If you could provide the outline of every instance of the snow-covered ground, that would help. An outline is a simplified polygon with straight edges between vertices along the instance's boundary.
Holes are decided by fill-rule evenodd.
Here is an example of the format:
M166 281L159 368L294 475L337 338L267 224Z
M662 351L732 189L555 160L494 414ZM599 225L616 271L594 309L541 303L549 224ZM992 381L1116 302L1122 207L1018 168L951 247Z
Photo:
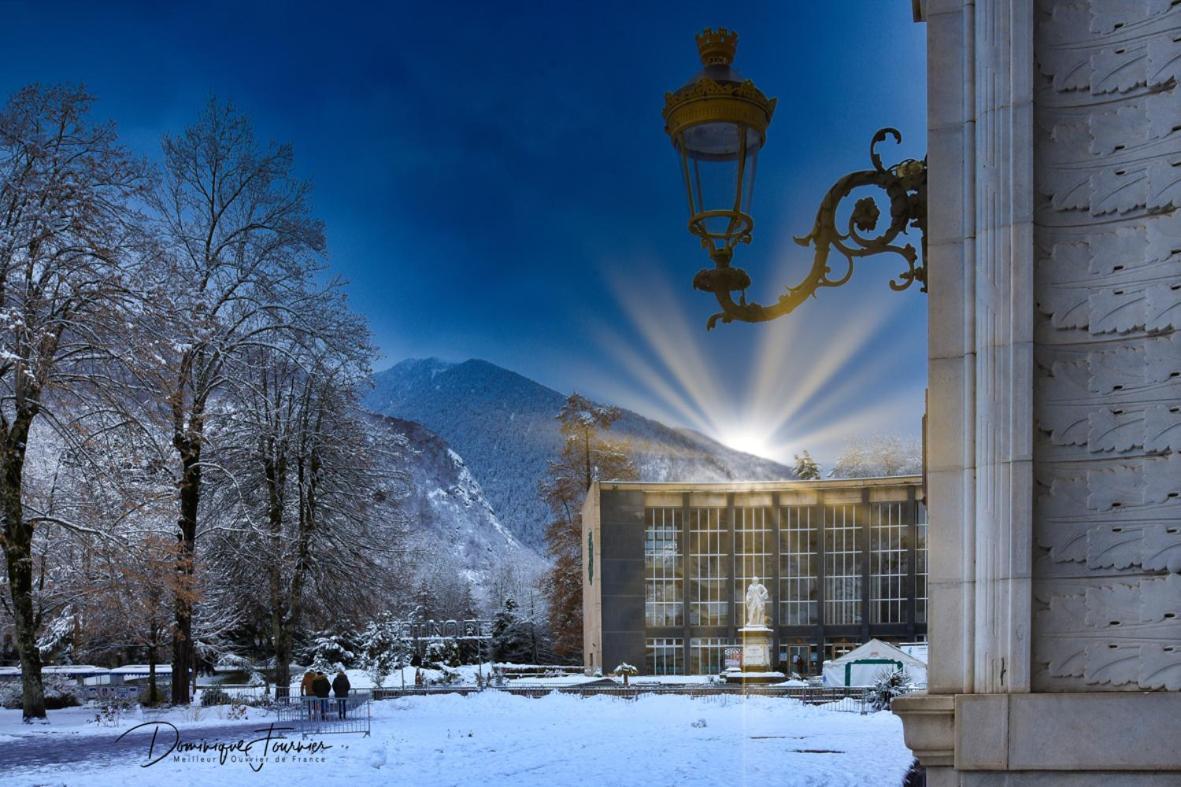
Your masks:
M170 757L144 769L150 733L139 730L141 745L115 751L113 738L142 720L134 713L114 729L86 723L84 710L51 712L51 725L22 726L18 711L0 710L0 783L18 785L199 785L228 784L289 786L293 780L308 784L479 785L711 785L736 784L821 785L899 785L911 761L898 718L887 712L867 715L830 711L781 698L722 696L695 699L683 696L642 696L637 700L552 694L537 700L490 691L464 697L457 695L418 696L374 703L372 737L329 735L308 738L331 748L297 757L271 754L257 772L237 754L221 765L214 753L179 762ZM253 740L272 721L254 709L245 722L224 720L219 708L193 720L191 712L173 711L164 718L178 727L185 742ZM258 766L262 743L249 750Z

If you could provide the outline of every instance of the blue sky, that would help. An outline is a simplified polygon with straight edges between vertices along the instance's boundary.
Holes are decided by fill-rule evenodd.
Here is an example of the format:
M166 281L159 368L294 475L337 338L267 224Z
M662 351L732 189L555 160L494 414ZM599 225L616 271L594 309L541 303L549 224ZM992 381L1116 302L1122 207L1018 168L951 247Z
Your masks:
M735 263L750 271L762 301L803 276L811 257L789 239L810 229L818 202L837 176L868 166L868 140L880 125L898 126L905 144L884 150L888 162L925 152L924 26L912 23L908 0L846 0L761 2L337 3L41 3L0 0L0 91L7 95L26 82L83 82L98 96L97 114L115 120L127 144L158 157L160 134L182 130L210 94L231 100L254 118L261 137L293 142L300 172L315 183L315 207L327 223L332 266L350 281L350 300L370 321L385 367L406 357L485 358L563 391L576 389L780 458L806 447L830 461L845 442L869 431L917 436L925 376L925 295L891 293L885 285L900 264L886 259L862 263L849 286L827 292L776 324L723 326L704 332L713 299L691 289L692 275L709 261L689 234L675 157L661 125L663 93L686 82L699 69L693 37L702 27L724 25L741 34L736 68L780 101L759 166L754 244L738 250Z

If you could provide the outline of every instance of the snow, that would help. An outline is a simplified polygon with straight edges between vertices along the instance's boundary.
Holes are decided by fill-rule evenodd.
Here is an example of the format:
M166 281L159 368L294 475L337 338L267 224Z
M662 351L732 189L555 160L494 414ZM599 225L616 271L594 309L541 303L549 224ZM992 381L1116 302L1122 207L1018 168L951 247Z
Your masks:
M236 783L289 786L293 779L316 784L393 784L429 787L472 784L517 786L567 784L658 785L774 784L801 785L899 785L911 761L898 718L887 712L865 715L831 711L780 698L728 696L694 698L678 695L643 695L637 700L552 694L536 700L487 690L467 697L453 694L402 698L373 704L373 736L329 735L316 738L331 747L315 756L320 762L267 761L257 773L245 762L176 762L169 758L145 770L137 753L126 762L108 757L100 734L112 736L119 731L82 724L80 711L52 712L49 727L20 725L18 711L0 711L0 764L6 784L68 783L82 785L166 784L170 786ZM61 736L94 735L95 760L59 765L5 765L5 758L17 758L24 742L48 731ZM215 725L211 716L192 722L177 710L164 717L179 726L186 742L201 742L201 729ZM270 723L252 708L250 720L241 724L241 737L251 740L254 730ZM211 742L237 740L237 728L228 737L223 726ZM122 729L139 721L124 719Z

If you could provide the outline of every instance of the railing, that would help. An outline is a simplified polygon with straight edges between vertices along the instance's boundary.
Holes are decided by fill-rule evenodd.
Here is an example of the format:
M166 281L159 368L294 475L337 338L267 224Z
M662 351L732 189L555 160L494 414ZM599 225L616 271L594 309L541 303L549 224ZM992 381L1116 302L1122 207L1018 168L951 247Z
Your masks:
M237 684L212 684L200 686L203 691L218 690L228 696L231 700L240 701L255 702L268 699L270 695L269 687L265 685Z
M347 698L330 697L326 698L303 696L275 706L278 721L295 727L304 736L311 734L350 733L361 733L368 737L371 731L371 695L367 692L351 692Z
M100 684L98 685L82 685L77 688L77 695L79 699L89 702L108 703L133 703L138 700L141 694L146 694L148 688L137 686ZM158 688L158 692L162 697L164 692Z
M573 675L585 675L585 670L584 666L566 665L519 665L494 663L492 667L493 675L497 675L512 679L523 677L553 677Z
M373 700L393 699L408 696L416 696L440 694L455 694L466 695L479 692L479 687L468 685L436 685L434 686L423 686L391 687L375 688L371 690Z
M762 696L794 699L809 705L822 706L831 710L865 713L865 688L849 687L800 687L718 684L684 684L680 685L654 684L634 684L627 686L557 686L535 685L519 682L513 685L494 687L488 689L520 696L540 698L555 692L583 696L610 696L626 699L636 699L642 694L663 695L678 695L694 697L727 696ZM479 691L475 686L440 686L373 689L373 699L389 699L401 697L441 694L470 694Z

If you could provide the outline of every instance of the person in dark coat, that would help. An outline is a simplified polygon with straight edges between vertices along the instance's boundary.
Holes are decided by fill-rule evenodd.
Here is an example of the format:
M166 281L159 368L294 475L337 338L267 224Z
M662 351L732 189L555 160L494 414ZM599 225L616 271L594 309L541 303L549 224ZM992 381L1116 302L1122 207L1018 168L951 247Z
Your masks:
M303 702L309 719L314 718L315 714L315 707L318 703L303 698L315 697L314 685L315 679L315 672L310 669L305 672L300 685L301 702Z
M347 699L351 686L347 676L343 669L339 669L332 683L332 687L333 693L337 700L338 710L338 718L342 720L346 718L347 704Z
M321 718L327 718L329 703L328 699L330 695L331 685L325 673L321 672L317 672L313 685L313 689L316 695L320 700L320 708Z

